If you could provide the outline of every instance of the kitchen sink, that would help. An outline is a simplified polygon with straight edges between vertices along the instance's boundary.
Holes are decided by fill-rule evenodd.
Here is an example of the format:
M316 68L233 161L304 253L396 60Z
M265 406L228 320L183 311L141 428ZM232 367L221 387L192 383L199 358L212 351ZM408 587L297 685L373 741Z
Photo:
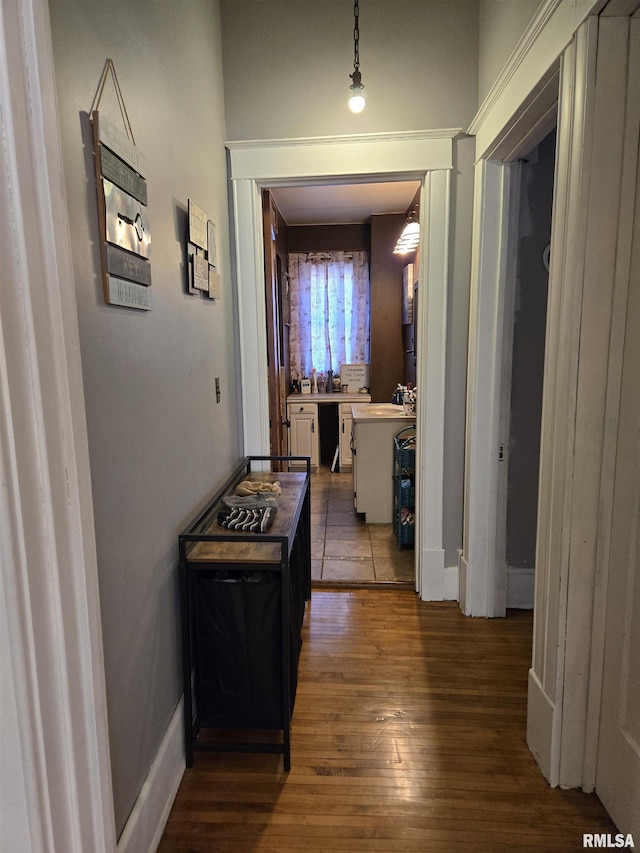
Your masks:
M391 416L397 417L403 415L403 408L404 407L389 403L371 403L367 404L359 404L358 408L364 414L372 415Z

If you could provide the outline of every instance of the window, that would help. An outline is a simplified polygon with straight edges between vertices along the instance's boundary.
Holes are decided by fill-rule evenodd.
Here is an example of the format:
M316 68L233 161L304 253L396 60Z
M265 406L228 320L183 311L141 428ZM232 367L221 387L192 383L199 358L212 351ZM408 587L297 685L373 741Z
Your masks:
M314 367L318 372L332 370L338 373L341 363L369 363L369 265L367 252L351 252L290 253L289 258L290 290L290 363L292 375L309 376Z

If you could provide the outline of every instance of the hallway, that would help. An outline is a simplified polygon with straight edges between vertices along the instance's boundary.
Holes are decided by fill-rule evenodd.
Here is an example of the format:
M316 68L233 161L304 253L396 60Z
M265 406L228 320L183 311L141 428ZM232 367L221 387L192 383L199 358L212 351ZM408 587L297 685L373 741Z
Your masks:
M315 586L390 584L415 589L414 550L406 547L399 551L391 523L369 525L354 511L352 473L332 473L327 469L322 469L311 477L312 579Z
M359 589L338 591L315 590L305 618L296 703L292 723L292 768L284 774L280 756L197 753L194 767L186 771L157 853L284 853L358 851L365 853L533 853L566 853L582 849L582 833L615 833L614 827L595 795L549 787L526 746L527 675L531 658L532 613L512 610L506 619L470 619L463 616L456 603L423 603L408 590Z

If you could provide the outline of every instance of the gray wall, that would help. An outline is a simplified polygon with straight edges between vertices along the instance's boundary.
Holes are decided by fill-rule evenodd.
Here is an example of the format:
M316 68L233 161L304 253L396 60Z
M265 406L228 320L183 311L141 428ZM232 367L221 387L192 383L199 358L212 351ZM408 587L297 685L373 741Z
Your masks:
M353 3L333 0L222 0L226 113L228 139L281 138L468 126L477 109L478 38L478 0L368 0L360 5L360 65L368 106L357 116L348 111L349 74L353 72Z
M219 6L210 0L147 0L102 3L89 0L50 0L60 120L71 231L85 389L98 555L111 751L117 830L120 834L153 761L181 694L177 558L177 535L202 502L214 491L242 454L236 388L236 337L230 264ZM93 157L88 115L106 58L113 58L137 144L148 160L149 215L152 235L153 310L147 313L105 305L102 298ZM216 221L223 297L217 303L184 293L184 243L187 199L191 198ZM122 127L109 80L100 110ZM215 405L214 377L221 379L222 403Z
M479 65L478 104L482 103L510 56L540 4L540 0L479 0Z
M509 434L507 518L506 531L506 560L509 567L531 568L535 566L542 401L548 284L548 272L543 262L543 252L550 245L556 135L555 130L533 151L522 165L522 176L519 221L519 237L514 321Z

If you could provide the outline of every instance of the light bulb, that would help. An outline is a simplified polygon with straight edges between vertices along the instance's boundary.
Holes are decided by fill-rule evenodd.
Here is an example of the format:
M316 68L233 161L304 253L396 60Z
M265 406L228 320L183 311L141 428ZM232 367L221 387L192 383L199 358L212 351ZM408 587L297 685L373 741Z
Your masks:
M354 91L349 100L349 106L352 112L356 113L360 113L364 109L365 103L365 99L362 93L362 90L354 90Z
M352 93L349 100L349 106L353 113L360 113L364 108L365 104L365 100L363 92L364 88L362 83L361 74L358 68L354 66L354 70L353 74L349 75L352 81L350 88Z

